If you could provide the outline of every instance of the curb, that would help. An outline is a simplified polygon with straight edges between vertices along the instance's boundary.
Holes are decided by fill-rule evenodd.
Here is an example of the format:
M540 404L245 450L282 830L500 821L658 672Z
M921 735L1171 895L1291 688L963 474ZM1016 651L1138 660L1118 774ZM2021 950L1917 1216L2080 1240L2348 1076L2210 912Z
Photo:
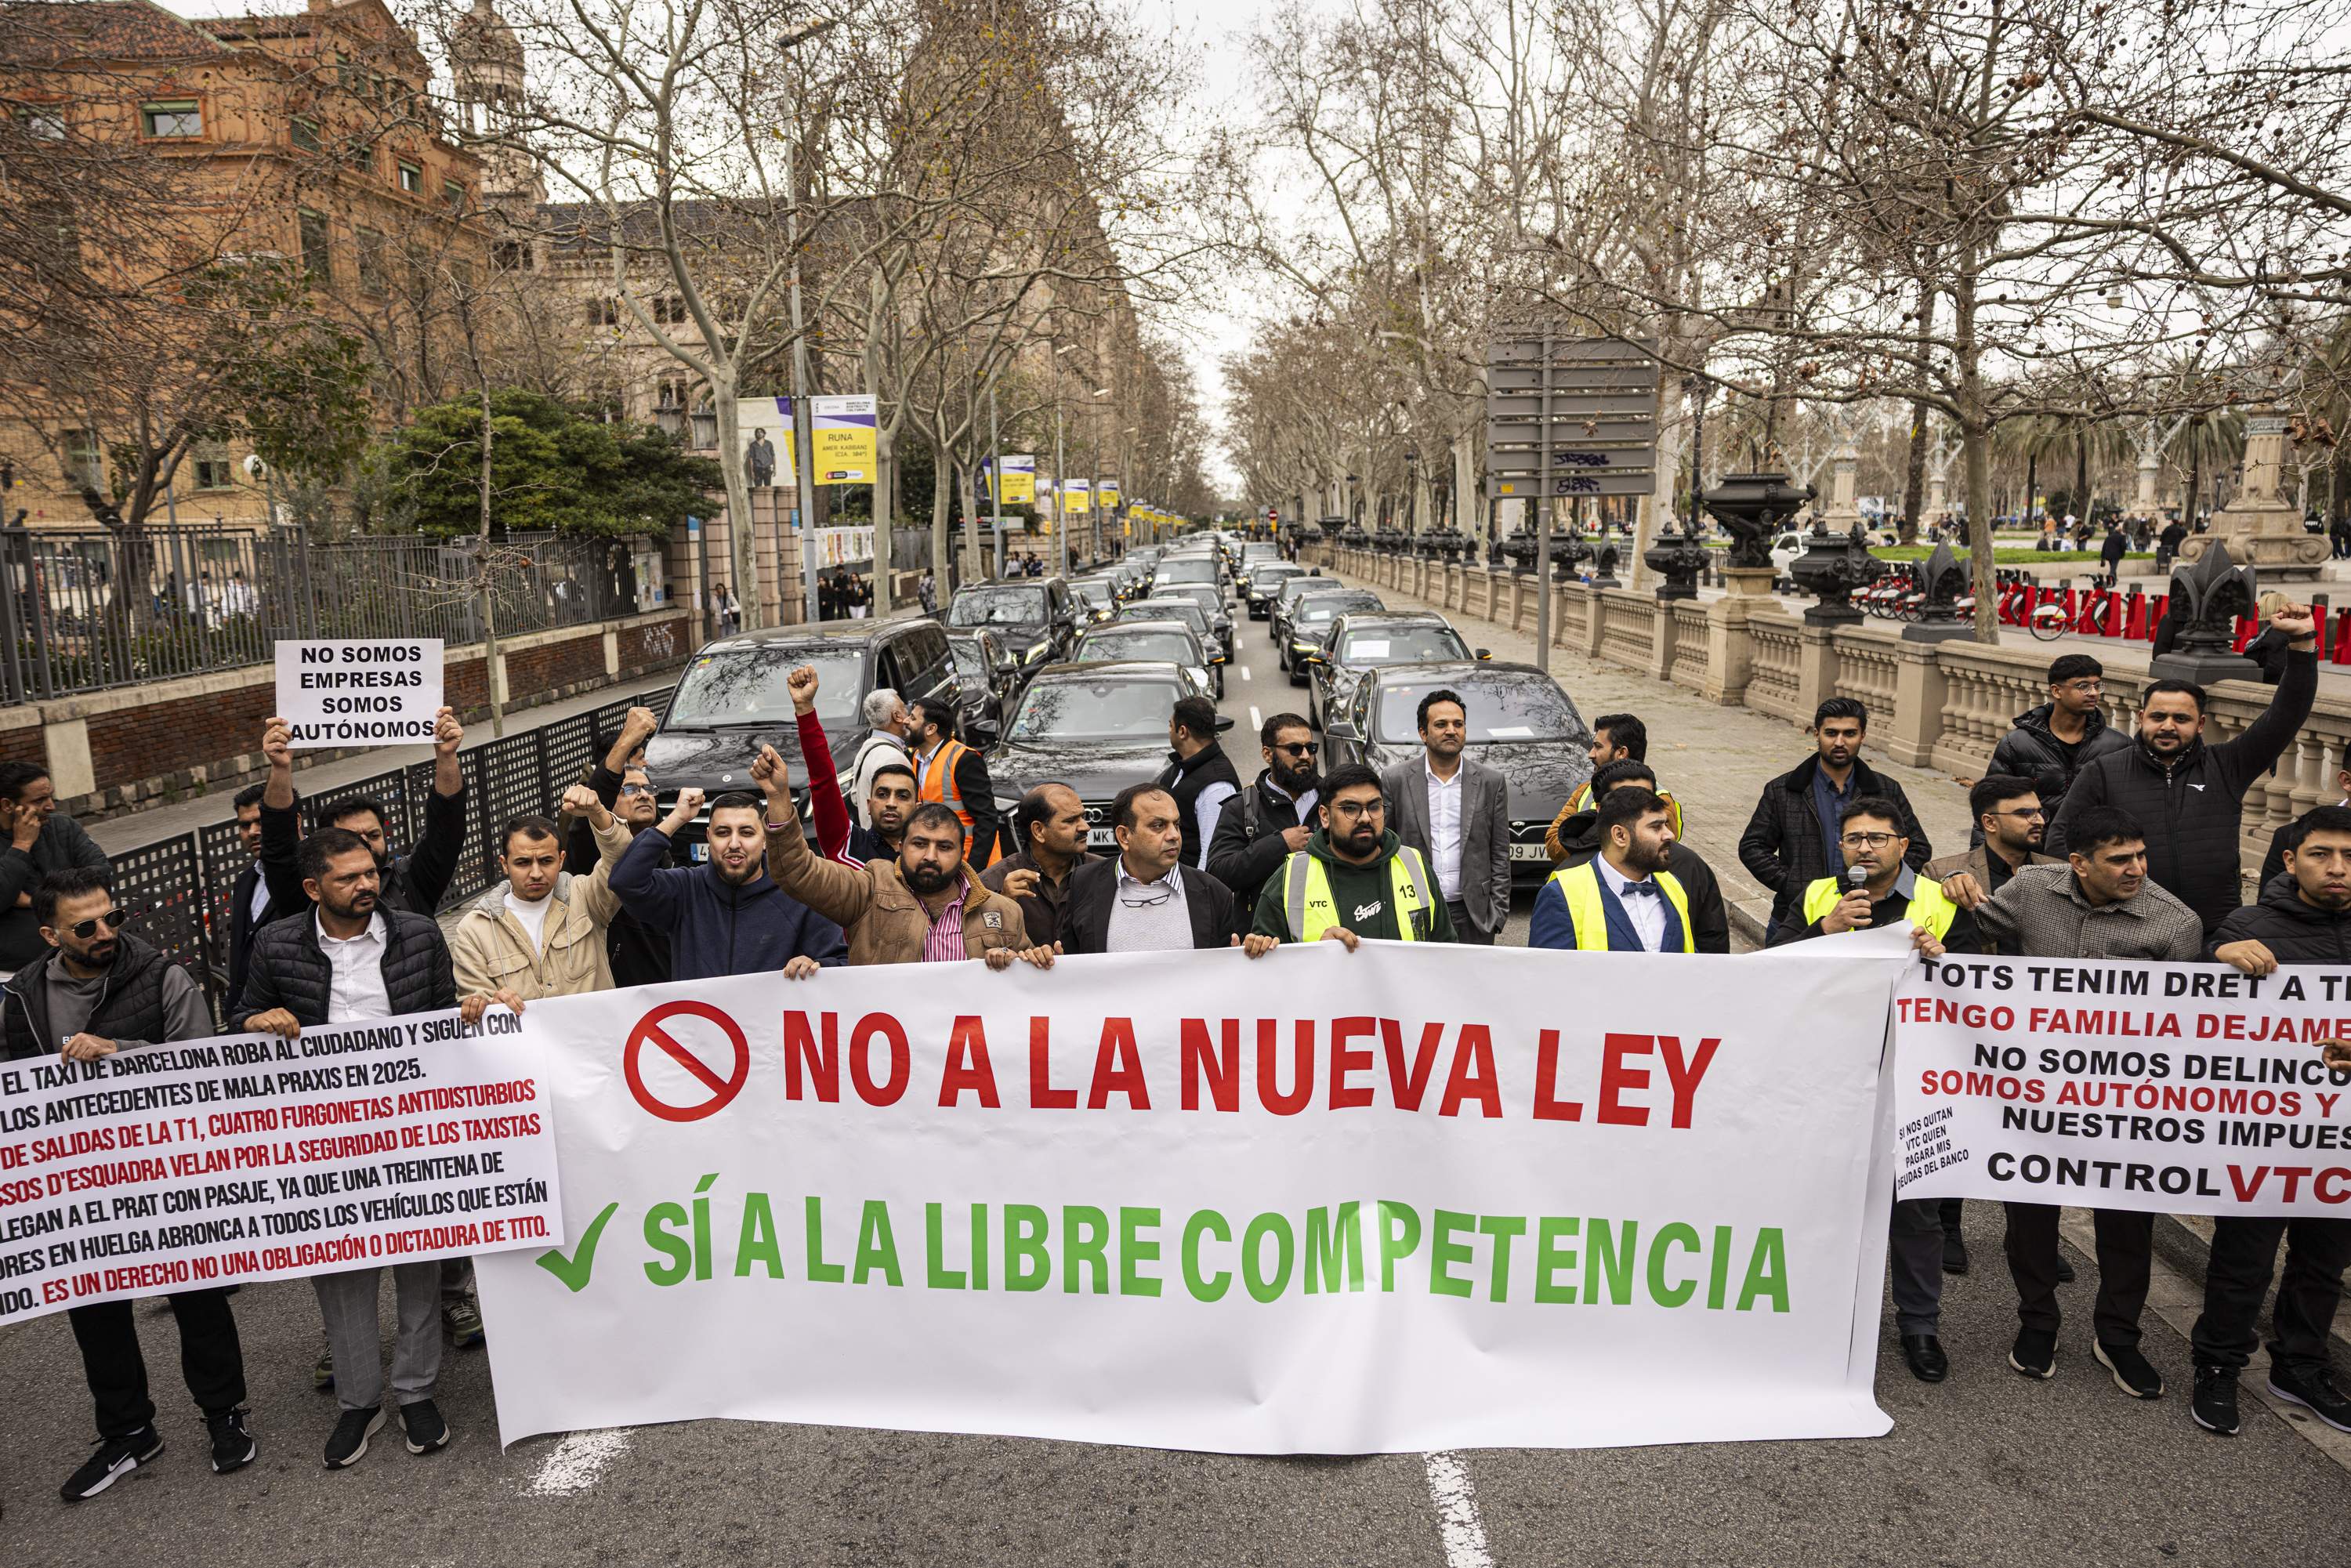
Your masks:
M2205 1285L2210 1249L2209 1242L2179 1216L2160 1213L2154 1217L2152 1250L2158 1257L2201 1288ZM2330 1336L2344 1352L2351 1353L2351 1324L2346 1324L2339 1309ZM2263 1319L2273 1303L2276 1280L2273 1276L2264 1300Z

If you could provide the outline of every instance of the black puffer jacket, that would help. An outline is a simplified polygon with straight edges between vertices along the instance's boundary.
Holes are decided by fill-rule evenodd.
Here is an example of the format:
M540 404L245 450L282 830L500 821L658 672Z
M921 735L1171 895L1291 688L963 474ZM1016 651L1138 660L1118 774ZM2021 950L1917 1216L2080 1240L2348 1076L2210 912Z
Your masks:
M2289 746L2310 713L2318 680L2314 652L2294 652L2267 709L2238 736L2218 745L2193 742L2167 768L2140 742L2100 758L2080 771L2045 836L2044 852L2067 854L2067 834L2082 813L2099 805L2117 807L2136 819L2147 836L2149 877L2198 913L2209 936L2241 902L2241 831L2243 796Z
M2251 939L2262 942L2281 964L2316 964L2351 967L2351 911L2331 912L2314 907L2302 901L2294 877L2280 874L2263 884L2255 904L2236 908L2225 916L2208 942L2208 956L2220 946Z
M151 1043L172 1038L162 988L171 964L155 946L127 932L119 937L120 950L82 1030L113 1040ZM0 1001L0 1057L17 1059L57 1052L62 1043L54 1038L47 1004L47 971L60 957L54 947L13 975Z
M1817 755L1767 784L1739 845L1740 861L1775 896L1771 920L1775 925L1813 880L1835 873L1813 802L1813 784L1818 767ZM1903 831L1911 844L1904 860L1915 870L1933 855L1928 838L1897 782L1876 773L1858 758L1854 765L1852 798L1875 797L1890 800L1900 811Z
M379 904L388 911L402 910L430 916L436 913L457 873L463 854L466 821L466 794L446 795L427 791L424 831L409 855L394 857L388 864L380 864ZM262 807L263 857L279 856L290 863L297 854L299 836L299 805L280 810L265 802Z
M1692 945L1698 953L1729 954L1729 949L1727 909L1715 874L1700 855L1678 840L1669 846L1667 871L1682 885L1689 904ZM1566 853L1560 869L1580 865L1598 853L1600 842L1596 810L1589 810L1568 815L1558 832Z
M2106 724L2102 714L2095 710L2085 716L2085 736L2069 760L2065 747L2054 737L2050 722L2054 704L2043 704L2016 716L2015 727L1997 744L1987 775L2010 775L2032 779L2045 811L2055 812L2080 769L2101 757L2129 748L2131 737Z
M264 928L256 940L252 966L240 1009L231 1019L231 1029L243 1030L253 1016L280 1008L289 1010L305 1029L328 1024L333 967L319 941L316 915L310 915L279 920ZM455 1008L457 1000L452 957L435 920L426 916L387 907L380 910L387 928L381 970L392 1016Z
M1290 852L1282 833L1291 826L1316 827L1317 808L1301 809L1293 800L1269 787L1272 770L1262 769L1257 780L1230 800L1219 816L1209 848L1207 869L1234 894L1236 931L1247 935L1265 881L1283 864Z

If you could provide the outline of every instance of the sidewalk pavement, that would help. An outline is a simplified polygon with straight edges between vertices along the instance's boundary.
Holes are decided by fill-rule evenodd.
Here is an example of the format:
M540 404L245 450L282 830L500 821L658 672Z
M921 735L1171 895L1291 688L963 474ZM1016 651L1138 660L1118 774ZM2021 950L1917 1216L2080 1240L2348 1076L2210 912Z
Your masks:
M1719 881L1735 931L1761 946L1771 914L1771 895L1741 866L1736 848L1766 782L1802 762L1813 749L1808 736L1783 721L1740 707L1712 705L1694 692L1617 664L1553 647L1550 667L1587 723L1601 713L1630 712L1642 717L1649 732L1648 763L1683 808L1686 841L1704 858ZM1865 747L1868 766L1901 784L1938 855L1965 848L1970 834L1965 792L1972 780L1891 762L1882 752ZM1332 572L1350 583L1374 588L1391 608L1428 610L1447 616L1473 646L1489 647L1497 658L1533 663L1532 638L1410 595Z
M233 817L233 795L241 784L84 826L102 850L113 854L180 835ZM371 777L432 758L430 745L371 748L306 765L308 752L295 753L297 789L314 791ZM506 735L521 734L674 684L676 674L651 673L555 702L510 713L506 719ZM461 758L496 738L486 717L467 727ZM255 754L259 752L260 735L253 737Z

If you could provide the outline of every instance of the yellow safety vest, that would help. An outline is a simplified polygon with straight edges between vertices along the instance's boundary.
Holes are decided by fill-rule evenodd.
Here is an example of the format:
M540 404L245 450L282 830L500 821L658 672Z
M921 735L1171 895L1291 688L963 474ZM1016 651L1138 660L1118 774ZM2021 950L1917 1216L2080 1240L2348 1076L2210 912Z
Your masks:
M1593 806L1593 785L1587 780L1573 790L1555 823L1563 822L1567 817ZM1667 810L1669 827L1677 841L1685 837L1682 808L1670 791L1657 791Z
M1305 850L1288 855L1283 873L1285 883L1285 913L1292 940L1304 943L1318 940L1329 930L1345 924L1338 916L1327 868L1322 860ZM1431 908L1434 883L1417 850L1401 845L1390 862L1390 876L1400 938L1409 942L1422 939L1414 928L1415 916L1426 915Z
M1551 879L1560 889L1575 930L1577 951L1607 951L1610 947L1604 901L1595 859L1553 873ZM1679 882L1668 873L1657 873L1652 878L1680 920L1680 952L1695 952L1689 909L1686 893Z
M1938 883L1920 874L1915 879L1913 894L1905 911L1907 918L1939 940L1947 934L1959 910L1943 894ZM1807 925L1816 922L1839 903L1848 890L1841 878L1826 877L1808 883L1802 904L1802 917Z

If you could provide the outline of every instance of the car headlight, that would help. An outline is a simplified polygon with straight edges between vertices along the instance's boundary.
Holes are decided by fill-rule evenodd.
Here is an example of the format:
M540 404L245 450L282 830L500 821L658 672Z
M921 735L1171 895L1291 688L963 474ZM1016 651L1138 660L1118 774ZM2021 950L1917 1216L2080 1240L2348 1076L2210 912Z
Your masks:
M1031 662L1046 654L1050 649L1050 643L1041 641L1030 646L1023 658L1023 662Z
M1317 651L1318 644L1305 641L1294 640L1292 643L1293 653L1312 653Z

